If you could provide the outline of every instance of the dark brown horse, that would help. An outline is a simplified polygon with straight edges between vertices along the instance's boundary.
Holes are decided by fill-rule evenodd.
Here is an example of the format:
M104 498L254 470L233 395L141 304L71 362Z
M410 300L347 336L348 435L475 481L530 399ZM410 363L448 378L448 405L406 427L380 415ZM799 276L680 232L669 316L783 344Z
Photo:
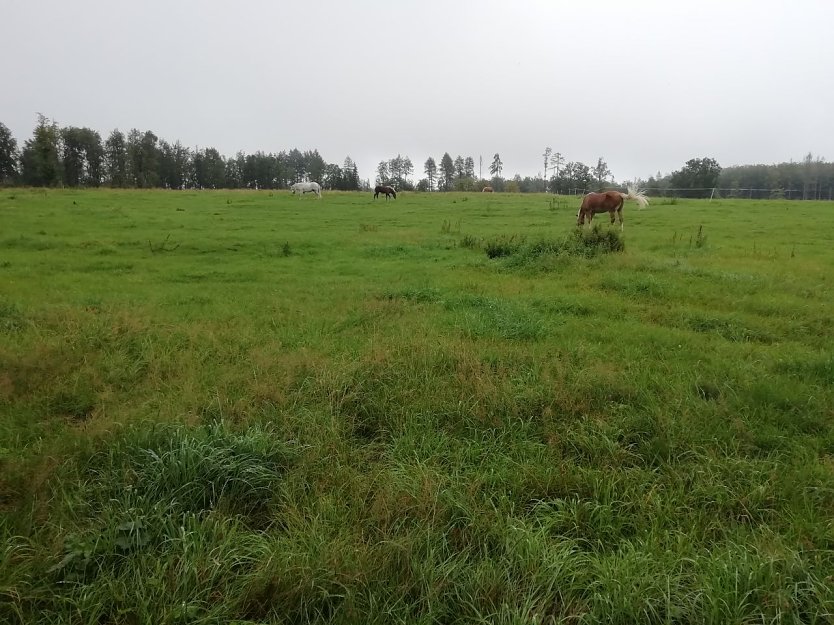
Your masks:
M374 199L376 199L380 193L384 193L387 201L391 195L395 200L397 196L396 190L392 186L382 185L376 185L374 192Z
M482 190L482 192L487 192L491 193L495 191L494 190L491 186L485 186Z
M618 216L622 231L623 225L622 209L626 199L636 200L640 209L648 205L648 200L644 193L628 186L627 193L612 191L600 193L590 193L585 195L577 215L577 226L583 226L586 220L589 226L595 214L606 212L610 213L611 224L615 224L615 215Z

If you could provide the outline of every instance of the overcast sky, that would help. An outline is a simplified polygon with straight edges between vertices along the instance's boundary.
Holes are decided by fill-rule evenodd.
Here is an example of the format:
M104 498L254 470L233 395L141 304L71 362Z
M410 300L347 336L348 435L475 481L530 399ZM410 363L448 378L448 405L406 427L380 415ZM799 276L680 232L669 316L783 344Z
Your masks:
M89 126L106 138L112 128L152 130L161 138L191 146L214 147L227 156L241 150L318 149L327 162L341 163L348 154L358 162L361 177L373 179L377 162L401 154L411 158L420 179L426 157L443 155L483 157L485 176L493 154L499 152L506 176L540 174L545 146L592 166L601 155L619 181L679 169L688 158L710 156L723 165L798 160L808 153L834 158L834 0L587 0L438 1L432 0L165 0L0 0L1 32L0 117L21 144L31 136L38 111L64 125Z

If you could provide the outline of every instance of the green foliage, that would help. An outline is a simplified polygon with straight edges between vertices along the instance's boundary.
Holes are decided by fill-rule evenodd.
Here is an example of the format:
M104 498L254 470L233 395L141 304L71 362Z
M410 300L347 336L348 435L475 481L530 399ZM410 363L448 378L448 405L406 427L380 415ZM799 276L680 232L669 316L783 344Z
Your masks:
M443 191L451 191L454 186L456 172L453 159L447 151L441 158L439 166L440 177L439 184L439 189Z
M59 151L60 139L60 131L57 123L39 114L38 123L33 133L33 138L25 142L21 154L21 179L24 184L34 186L54 186L62 181L62 170Z
M551 180L549 185L551 192L569 195L573 195L585 193L593 187L594 179L591 169L585 163L572 161L564 162L562 160L556 173ZM602 165L604 166L600 171L604 178L607 167L603 160Z
M409 157L404 157L399 154L397 156L387 161L380 162L377 169L377 183L394 186L398 191L405 191L413 190L413 186L408 179L414 173L414 167Z
M17 146L17 142L6 125L0 122L0 184L8 184L15 181L18 173L17 168L18 153Z
M741 189L737 192L741 197L757 199L832 199L834 192L834 164L820 157L807 154L804 159L767 165L763 164L731 166L723 168L717 184L724 189Z
M429 191L433 191L438 172L437 165L433 157L428 157L424 164L424 170L426 174L427 178L426 179L428 184L426 189Z
M22 183L33 186L54 186L60 184L73 187L97 186L177 189L262 188L285 188L293 182L308 179L319 181L326 189L359 190L361 186L357 165L349 156L345 159L343 167L326 163L317 150L301 152L297 149L267 154L259 151L248 156L239 151L234 157L225 158L214 148L189 150L176 140L173 144L160 139L151 131L132 130L126 135L115 128L103 144L98 133L88 128L60 127L40 114L32 139L26 142L20 156L20 176L16 176L16 143L4 125L0 124L0 183ZM402 189L409 189L410 185L406 179L414 170L409 159L398 156L389 163Z
M489 167L489 171L492 176L499 177L501 176L503 169L503 164L498 153L496 153L493 158L493 160Z
M60 130L62 151L63 177L64 184L75 187L80 186L99 186L102 180L104 151L99 134L88 128L66 127Z
M711 189L717 186L718 180L722 169L716 160L711 158L689 159L682 169L673 173L671 179L672 187L679 189L695 189L691 192L684 192L689 197L709 197Z

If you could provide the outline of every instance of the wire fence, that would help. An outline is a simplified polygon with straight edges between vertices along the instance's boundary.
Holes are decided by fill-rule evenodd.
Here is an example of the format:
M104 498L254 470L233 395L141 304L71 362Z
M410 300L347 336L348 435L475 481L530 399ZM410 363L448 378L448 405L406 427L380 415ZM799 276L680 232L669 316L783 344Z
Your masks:
M686 198L717 199L725 198L730 199L780 199L801 200L805 199L820 200L834 200L834 190L828 189L826 193L817 193L812 197L808 197L806 192L800 189L740 188L742 187L726 188L713 187L693 188L641 187L640 190L650 196L666 196ZM570 188L568 195L581 196L585 195L588 191L582 188Z
M673 195L679 197L706 198L712 199L725 198L760 199L803 199L803 189L746 188L742 187L724 188L717 187L709 188L667 188L655 187L644 190L660 195Z

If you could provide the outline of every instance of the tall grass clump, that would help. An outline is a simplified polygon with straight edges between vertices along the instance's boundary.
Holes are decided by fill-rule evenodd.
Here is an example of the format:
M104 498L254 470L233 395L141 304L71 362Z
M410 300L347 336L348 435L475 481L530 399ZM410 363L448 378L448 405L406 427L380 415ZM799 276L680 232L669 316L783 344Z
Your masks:
M283 474L293 462L297 449L291 441L284 441L272 434L269 428L254 426L237 433L220 421L195 428L170 424L157 424L130 427L110 440L101 441L101 448L84 461L74 463L82 489L66 492L67 497L77 497L77 504L95 513L119 502L126 508L169 514L196 513L217 511L254 521L267 512L274 503Z
M245 555L257 543L255 530L269 526L281 506L282 481L299 454L294 442L280 439L269 427L254 426L236 432L219 422L199 427L158 423L136 425L94 442L91 449L54 471L49 500L39 504L48 521L35 533L55 548L40 551L31 561L29 575L62 589L59 593L42 596L37 592L28 592L31 582L14 575L0 561L0 585L4 579L18 596L16 612L21 623L35 616L80 611L86 616L100 614L95 622L127 622L115 615L119 612L153 615L156 622L189 622L206 611L212 592L230 593ZM180 619L172 617L181 609L185 610Z
M488 258L494 259L512 255L518 253L523 247L526 239L517 235L504 235L485 240L483 244L484 250Z
M574 231L572 239L573 244L573 248L578 254L590 257L600 254L621 252L625 250L625 244L623 234L619 231L609 228L605 229L598 224L593 224L590 229L579 228Z
M483 242L483 249L489 259L512 257L510 265L524 265L536 262L542 257L573 256L589 258L602 254L617 253L625 251L625 242L622 234L616 230L603 228L596 224L591 229L577 228L567 236L560 238L550 238L540 237L532 240L520 235L502 235L488 239ZM466 245L461 244L461 247L473 247L468 240Z

